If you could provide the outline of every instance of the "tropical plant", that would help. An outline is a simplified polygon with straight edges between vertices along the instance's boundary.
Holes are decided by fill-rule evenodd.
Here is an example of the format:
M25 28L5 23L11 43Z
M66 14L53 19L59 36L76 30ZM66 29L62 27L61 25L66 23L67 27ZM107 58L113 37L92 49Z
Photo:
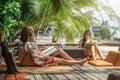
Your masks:
M14 1L9 1L3 2L1 1L2 4L0 4L0 20L1 18L0 23L0 31L2 35L1 34L2 41L5 41L3 40L8 41L10 37L10 35L13 35L15 31L15 29L14 29L16 26L18 22L17 21L19 20L21 11L20 12L20 8L19 10L20 6L18 2Z
M99 25L103 27L106 26L109 28L112 34L111 33L111 37L115 35L116 34L119 29L120 31L120 26L119 28L120 24L119 25L120 21L120 17L117 15L116 14L113 9L109 3L109 0L103 0L105 1L100 0L96 0L100 2L96 5L98 6L95 5L95 8L91 8L91 7L84 10L84 12L80 12L86 17L87 17L88 20L92 26L95 25ZM96 34L94 35L97 36L100 34L98 33ZM97 8L97 12L96 10Z
M106 27L102 26L100 32L101 38L104 39L110 39L111 37L110 31L108 27Z
M103 12L105 13L101 15L103 15L106 14L108 18L107 20L103 19L101 25L102 26L107 26L113 30L114 32L113 31L114 35L117 31L118 30L120 30L119 25L120 27L120 17L116 14L114 10L109 3L109 0L104 0L104 2L103 2L100 0L99 0L100 2L99 1L100 4L96 7L99 9L100 13L104 13ZM113 25L114 22L116 25ZM111 23L112 21L112 25Z

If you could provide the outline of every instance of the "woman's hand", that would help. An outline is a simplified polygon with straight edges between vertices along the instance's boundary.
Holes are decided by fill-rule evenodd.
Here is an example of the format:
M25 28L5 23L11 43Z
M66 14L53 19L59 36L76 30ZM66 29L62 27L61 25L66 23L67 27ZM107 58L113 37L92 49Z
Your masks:
M47 48L43 47L45 48L38 48L42 51L46 49Z

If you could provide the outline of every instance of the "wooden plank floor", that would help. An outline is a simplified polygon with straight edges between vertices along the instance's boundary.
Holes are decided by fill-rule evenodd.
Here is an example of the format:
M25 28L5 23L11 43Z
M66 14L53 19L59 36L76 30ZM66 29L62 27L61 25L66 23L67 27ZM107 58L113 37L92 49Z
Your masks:
M117 70L118 71L119 70L120 72L120 68L112 68L114 69L110 68L109 69L105 68L104 69L102 68L96 68L88 64L86 64L82 66L80 65L70 66L74 68L74 71L69 73L59 73L55 74L57 73L42 74L29 74L28 79L26 80L107 80L108 74L112 72L113 70Z
M110 68L102 68L98 67L100 68L97 67L97 68L88 64L84 64L83 66L79 65L70 66L75 69L74 70L74 71L67 73L51 73L37 74L33 74L29 73L26 80L107 80L108 74L114 71L120 71L120 67L115 67L117 68L113 67L115 68L108 67ZM5 74L1 74L0 76L0 80L15 80L15 77L13 77L9 78L9 79L5 77ZM22 80L20 79L16 78L18 79L16 80Z

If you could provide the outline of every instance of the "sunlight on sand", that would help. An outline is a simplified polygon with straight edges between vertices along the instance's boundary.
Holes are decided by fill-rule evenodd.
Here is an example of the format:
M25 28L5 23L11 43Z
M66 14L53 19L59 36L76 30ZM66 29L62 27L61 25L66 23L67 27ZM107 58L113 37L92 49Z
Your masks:
M99 46L99 49L103 55L104 56L106 56L109 51L112 50L118 51L118 47L116 46Z

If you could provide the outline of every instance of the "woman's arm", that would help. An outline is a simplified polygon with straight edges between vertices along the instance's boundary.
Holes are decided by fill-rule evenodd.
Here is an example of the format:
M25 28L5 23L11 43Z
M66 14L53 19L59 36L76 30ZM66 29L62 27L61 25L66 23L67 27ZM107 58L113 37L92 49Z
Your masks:
M36 44L31 44L33 43L29 44L31 43L27 44L26 48L27 46L27 52L34 58L46 59L48 57L46 56L42 53L42 50L41 52Z
M41 48L42 47L38 48L42 51L43 51L48 48L43 47Z
M43 56L41 51L38 53L41 53L41 55L34 53L36 52L32 49L30 49L30 53L33 58L35 58L46 59L48 57L44 55Z
M79 43L79 48L82 48L82 40L80 40Z
M34 58L46 59L48 56L44 56L43 54L43 56L36 54L34 54L30 55Z

